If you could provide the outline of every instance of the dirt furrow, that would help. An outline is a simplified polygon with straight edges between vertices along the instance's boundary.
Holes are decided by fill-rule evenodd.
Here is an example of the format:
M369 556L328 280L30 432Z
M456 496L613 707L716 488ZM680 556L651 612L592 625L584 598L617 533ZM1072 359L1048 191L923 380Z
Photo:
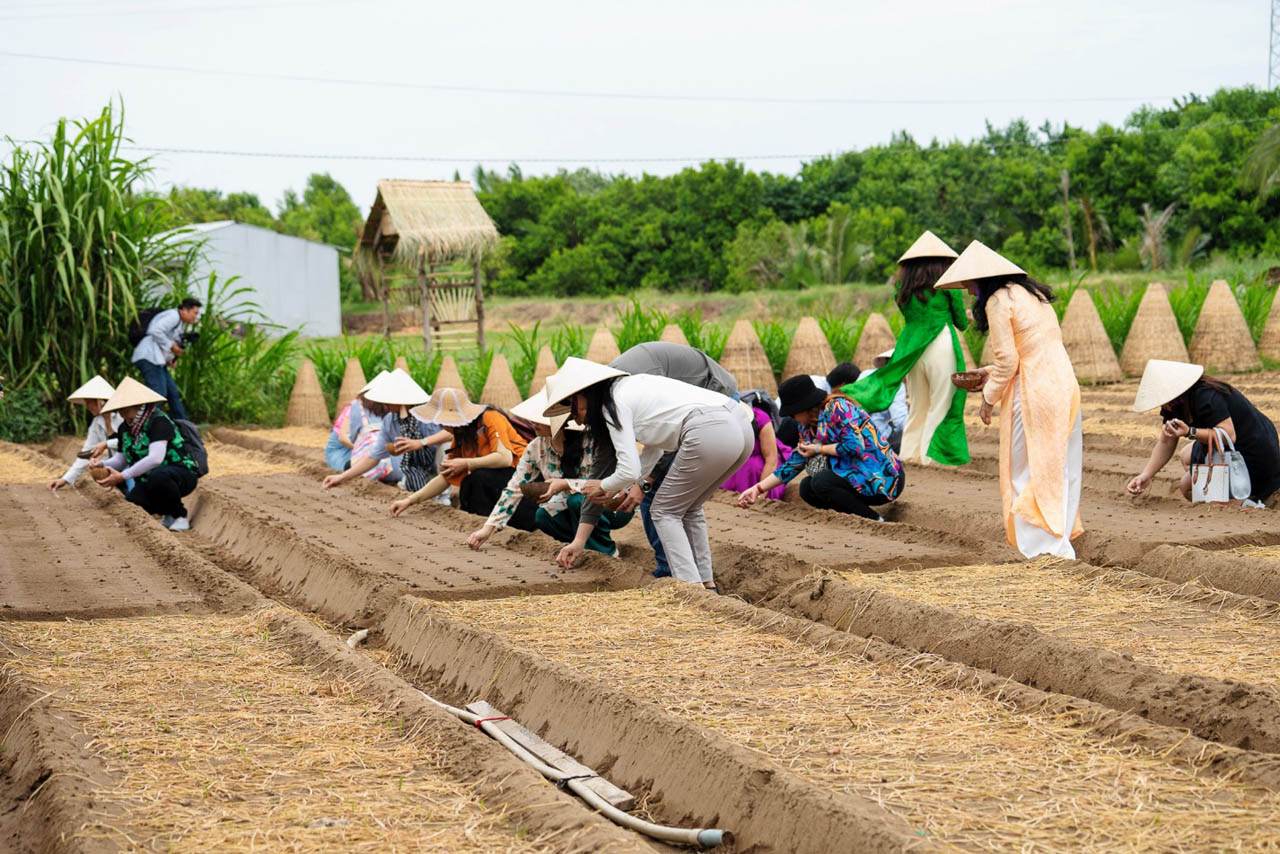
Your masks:
M1277 785L1277 759L1209 744L1186 734L1077 700L1051 695L958 666L669 584L640 591L425 605L406 601L394 611L384 640L430 679L452 685L455 696L495 695L557 741L567 740L591 762L614 756L619 741L648 743L654 758L627 750L612 766L621 785L652 779L654 797L695 786L721 794L721 808L734 818L741 799L751 794L755 811L734 827L742 843L772 844L775 803L791 816L789 850L866 850L873 847L816 840L830 824L816 815L797 827L799 801L786 805L782 784L799 794L794 779L827 792L848 810L879 803L923 843L971 850L1039 847L1104 850L1137 843L1144 847L1258 844L1280 831L1280 795L1250 787ZM724 740L767 760L774 782L759 793L745 793L751 778L724 781L707 754ZM685 720L713 735L691 745L681 735Z

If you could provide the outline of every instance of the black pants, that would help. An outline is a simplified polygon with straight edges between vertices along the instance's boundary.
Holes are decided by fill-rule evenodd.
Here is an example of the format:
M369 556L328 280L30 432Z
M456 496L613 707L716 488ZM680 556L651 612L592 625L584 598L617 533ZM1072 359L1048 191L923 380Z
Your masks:
M888 499L880 496L865 496L856 491L850 483L832 471L829 466L803 479L799 487L800 496L807 503L820 509L827 509L857 515L864 518L876 519L880 516L872 507L888 503Z
M464 478L459 488L459 501L460 509L473 514L486 517L490 514L514 472L514 467L499 469L475 469ZM536 520L537 502L522 497L507 526L526 531L536 530Z
M187 511L181 499L192 492L197 485L198 477L194 472L184 466L162 465L151 470L137 479L133 488L128 494L128 500L140 506L149 513L180 517L187 517Z

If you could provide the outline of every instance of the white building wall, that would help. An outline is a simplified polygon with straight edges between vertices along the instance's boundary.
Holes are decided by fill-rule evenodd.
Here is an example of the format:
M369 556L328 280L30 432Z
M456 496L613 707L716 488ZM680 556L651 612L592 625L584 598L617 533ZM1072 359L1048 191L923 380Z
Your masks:
M256 303L268 322L290 329L299 327L306 336L336 336L341 334L341 316L338 250L331 246L240 223L206 227L194 236L205 240L205 261L199 277L206 280L211 269L222 280L235 276L240 277L233 287L248 287L253 293L243 297Z

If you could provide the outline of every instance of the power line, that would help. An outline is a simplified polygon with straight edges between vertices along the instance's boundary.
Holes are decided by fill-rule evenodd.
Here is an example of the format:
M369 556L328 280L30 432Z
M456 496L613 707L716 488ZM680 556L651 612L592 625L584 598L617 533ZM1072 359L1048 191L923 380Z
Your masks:
M709 161L812 160L845 152L740 155L674 156L608 156L572 157L465 155L389 155L354 153L295 152L265 151L123 144L120 149L146 153L269 159L388 162L449 163L619 164L626 163L697 163ZM1219 121L1195 125L1111 133L1093 133L1097 138L1108 141L1188 132L1219 127L1246 126L1274 122L1270 117ZM931 146L905 147L880 146L877 154L929 153ZM980 140L972 140L966 145L977 145L996 150L1021 146L1020 142L984 143ZM5 138L15 144L45 145L42 140Z
M202 68L191 66L132 62L40 54L0 50L0 56L31 60L228 77L348 86L473 94L679 102L826 105L962 105L1043 103L1050 104L1170 100L1174 96L1113 96L994 98L886 98L749 96L638 92L499 87L352 78L338 78L297 74Z

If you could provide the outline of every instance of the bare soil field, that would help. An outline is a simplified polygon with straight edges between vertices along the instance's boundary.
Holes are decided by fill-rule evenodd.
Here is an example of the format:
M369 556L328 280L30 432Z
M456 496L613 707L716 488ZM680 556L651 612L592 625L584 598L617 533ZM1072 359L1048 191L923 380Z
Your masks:
M1140 500L1124 493L1158 433L1158 416L1128 411L1137 381L1084 389L1085 477L1078 562L1026 561L1004 542L998 483L998 432L969 411L972 464L959 468L909 466L905 493L880 524L782 501L739 510L727 492L706 505L721 597L649 577L653 562L638 519L618 533L619 558L590 555L573 571L554 565L558 545L538 532L503 531L476 553L464 541L483 519L430 503L393 520L387 505L404 493L373 483L322 491L324 428L208 430L211 473L191 496L193 530L178 535L88 478L76 489L47 490L81 443L67 436L42 449L0 444L0 643L6 659L0 683L0 844L17 852L49 849L593 851L670 850L607 822L476 730L439 711L415 689L457 704L485 700L638 797L637 815L682 827L725 827L737 836L728 851L1087 850L1235 850L1273 847L1280 836L1280 514L1188 506L1176 493L1176 462ZM1267 413L1280 415L1280 373L1231 378ZM350 649L342 640L357 626L370 629L368 649Z

